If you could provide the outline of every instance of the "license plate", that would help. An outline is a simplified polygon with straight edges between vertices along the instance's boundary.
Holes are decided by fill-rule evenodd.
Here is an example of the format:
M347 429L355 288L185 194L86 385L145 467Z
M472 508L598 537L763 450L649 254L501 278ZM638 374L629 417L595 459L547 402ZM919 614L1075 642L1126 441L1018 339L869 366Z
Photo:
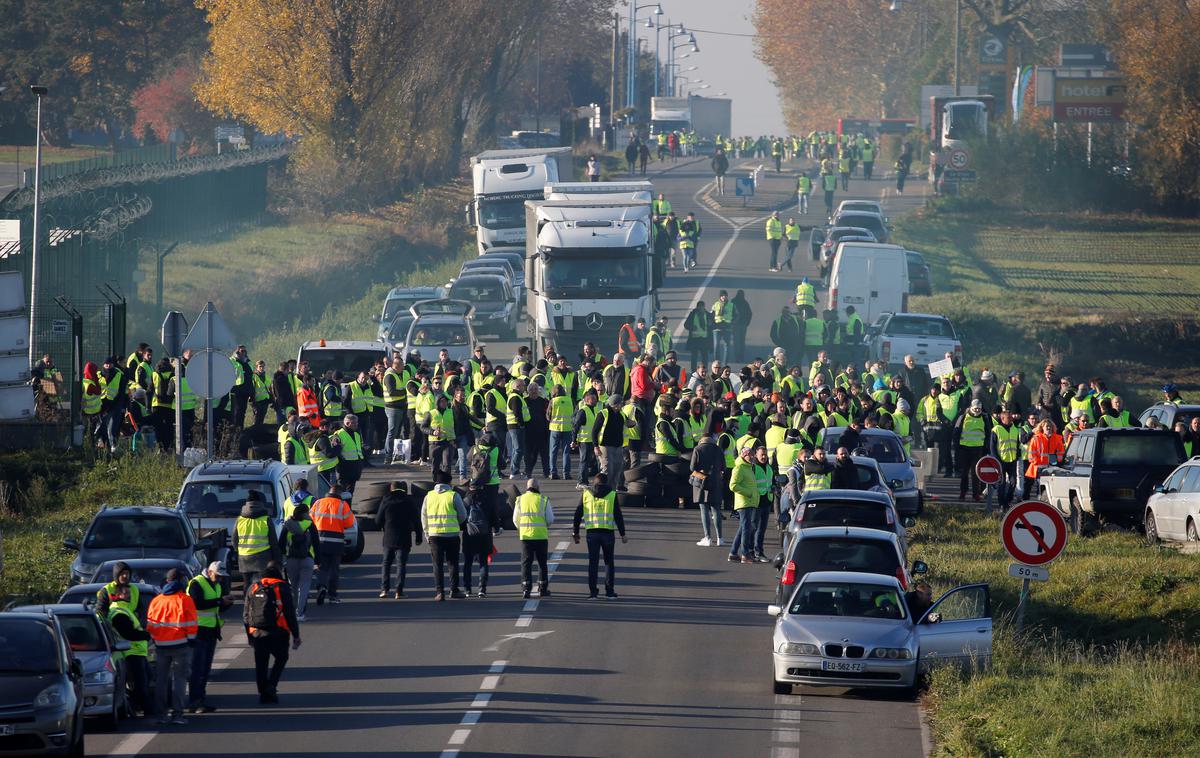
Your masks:
M1114 497L1121 499L1134 499L1134 490L1132 489L1123 488L1114 490Z
M0 736L10 736L16 734L16 729L15 725L0 725Z
M830 661L826 660L822 662L822 671L860 673L864 671L865 667L863 663L859 663L839 661Z

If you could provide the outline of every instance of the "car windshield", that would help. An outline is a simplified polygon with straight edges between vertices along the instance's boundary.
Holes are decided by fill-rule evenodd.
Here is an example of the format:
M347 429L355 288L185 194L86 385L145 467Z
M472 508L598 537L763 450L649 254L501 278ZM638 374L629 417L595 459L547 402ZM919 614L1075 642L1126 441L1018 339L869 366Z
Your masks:
M888 433L881 434L864 431L860 433L858 445L852 453L869 457L880 463L903 463L907 458L897 438ZM834 452L841 444L841 435L828 437L825 442L827 452Z
M185 549L189 544L183 525L179 519L168 516L122 515L97 518L85 538L84 547L93 549L138 548L148 547L172 549Z
M312 348L301 351L300 360L309 364L310 373L318 377L324 377L327 371L340 371L344 377L352 378L362 371L369 370L376 361L386 357L381 345L381 349L350 349Z
M579 251L579 257L559 255L547 257L545 267L545 283L547 294L553 297L562 297L584 292L593 297L624 297L645 295L646 291L645 274L645 259L640 256L618 256L606 257L596 252Z
M1101 435L1097 466L1151 466L1178 465L1183 459L1176 436L1167 434L1118 434Z
M796 576L802 576L813 571L837 570L862 572L897 576L901 568L897 551L889 541L841 536L809 538L798 540L794 549L792 559L796 567Z
M879 205L873 202L855 201L844 201L841 205L842 212L863 211L874 213L879 213L880 209Z
M105 641L96 616L92 614L59 614L58 618L63 630L70 648L74 652L98 652L107 650L107 645Z
M451 299L463 300L477 304L484 302L494 303L506 301L507 297L503 286L498 281L480 280L464 281L460 280L453 285L449 295Z
M162 587L166 582L166 574L172 568L177 568L182 572L187 573L186 566L180 563L168 563L168 564L145 566L131 566L131 582L158 587ZM112 579L115 561L111 561L100 564L90 581L100 583L106 583Z
M889 531L893 529L887 505L879 503L845 500L817 500L806 503L800 520L805 527L834 526L850 526L882 529Z
M835 220L838 225L843 226L858 227L867 229L879 239L883 239L886 235L886 231L881 220L878 216L871 214L849 213L844 213Z
M803 584L793 598L788 613L794 615L833 616L903 620L906 614L898 592L894 587L872 584L832 582L814 582Z
M388 332L387 339L391 342L401 341L405 340L410 327L415 319L410 315L398 315L392 321Z
M276 505L274 490L270 482L258 481L222 481L192 482L185 485L180 500L180 508L190 516L204 516L226 518L238 516L247 499L249 492L257 492L265 502L269 512L275 513Z
M487 272L490 274L500 274L511 278L513 272L507 261L499 258L495 258L479 257L463 263L462 268L462 272L474 271L480 269L497 269L498 271Z
M34 674L60 672L60 666L56 640L50 626L43 621L24 619L0 619L0 673Z
M408 347L431 346L462 346L468 344L466 325L456 324L434 324L418 323L416 328L412 330L413 335Z
M389 321L395 318L398 314L406 313L411 306L415 303L428 298L414 298L403 297L399 298L388 299L385 304L382 320Z
M504 229L511 229L524 227L525 221L525 199L490 200L482 197L479 204L479 224L485 228L493 230Z
M895 335L942 338L951 340L955 339L955 334L948 320L941 318L924 318L898 315L891 318L887 325L886 332L891 335Z
M483 260L495 259L501 259L507 262L512 270L516 280L521 282L524 278L524 262L523 257L519 254L514 254L498 252L487 252L482 256Z
M841 228L830 231L830 237L831 241L836 242L849 237L863 238L867 238L871 241L874 241L874 236L869 230L858 228Z

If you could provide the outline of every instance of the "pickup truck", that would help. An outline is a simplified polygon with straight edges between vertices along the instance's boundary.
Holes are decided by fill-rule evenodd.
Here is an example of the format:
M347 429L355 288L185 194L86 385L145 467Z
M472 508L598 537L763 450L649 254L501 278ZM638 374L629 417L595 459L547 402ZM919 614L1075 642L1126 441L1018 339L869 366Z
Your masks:
M1073 533L1083 535L1095 532L1108 523L1137 528L1142 526L1148 500L1153 491L1186 459L1179 435L1171 431L1135 428L1099 428L1080 431L1073 435L1061 463L1039 469L1038 486L1039 497L1055 507L1066 519Z
M911 313L883 313L867 331L868 359L882 361L890 367L897 367L903 364L904 356L911 354L917 365L924 366L943 359L947 353L953 355L957 363L962 364L962 345L950 321L942 315Z

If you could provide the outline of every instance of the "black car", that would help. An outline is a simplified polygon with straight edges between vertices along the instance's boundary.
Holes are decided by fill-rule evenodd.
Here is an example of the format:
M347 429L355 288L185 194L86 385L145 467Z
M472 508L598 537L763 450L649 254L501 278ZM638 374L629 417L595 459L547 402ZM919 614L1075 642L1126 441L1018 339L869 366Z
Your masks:
M1137 428L1098 428L1079 431L1072 436L1061 463L1040 469L1038 484L1039 495L1063 514L1075 535L1092 533L1107 523L1130 527L1142 527L1147 502L1155 487L1163 482L1186 458L1180 436L1172 431Z
M82 540L64 539L64 547L78 553L71 566L71 583L89 582L101 563L132 558L162 558L178 560L189 566L193 575L200 573L208 563L215 548L211 539L198 538L184 513L174 508L155 506L123 506L103 508L95 515Z
M72 655L66 632L53 612L0 612L0 755L39 755L84 756L84 673L82 664Z

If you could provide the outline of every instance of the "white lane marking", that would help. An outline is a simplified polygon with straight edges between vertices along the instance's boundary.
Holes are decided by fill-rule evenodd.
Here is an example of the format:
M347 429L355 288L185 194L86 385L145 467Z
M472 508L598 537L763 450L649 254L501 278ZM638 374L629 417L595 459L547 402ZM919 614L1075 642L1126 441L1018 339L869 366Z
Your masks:
M555 550L556 552L560 551L564 551L569 549L570 543L567 541L562 541L556 544Z
M223 646L214 652L214 660L221 661L232 659L240 655L246 648L238 648Z
M507 660L498 660L493 662L489 668L489 673L494 674L499 674L503 672L508 662Z
M120 741L115 747L113 751L110 755L116 758L122 758L136 756L156 737L158 733L153 731L149 732L142 732L131 734Z
M773 734L772 741L776 743L781 743L790 745L799 741L800 735L800 731L795 729L774 729Z
M538 599L531 599L526 601L523 608L523 613L531 613L537 610L540 600Z
M771 758L796 758L800 755L799 746L777 746L772 746L771 754Z
M457 729L451 736L448 741L448 744L453 745L461 745L465 743L469 737L471 729Z
M492 695L487 693L479 693L473 700L470 707L473 709L478 709L487 707L489 705Z
M803 715L801 711L783 710L784 711L778 710L774 712L776 721L789 722L795 722L803 720Z
M516 627L521 628L527 627L531 625L533 618L531 615L522 615L516 620L515 625Z
M457 758L460 752L461 751L449 749L444 751L440 754L440 758Z
M481 690L494 690L498 685L500 677L497 675L490 675L483 678L479 688Z
M553 633L555 630L544 630L546 631L528 632L523 632L505 635L490 646L484 649L484 652L498 652L501 644L518 639L528 639L535 640L539 638ZM502 667L500 671L491 671L488 673L501 673Z
M481 711L476 710L466 711L459 725L470 726L477 725L482 715Z

